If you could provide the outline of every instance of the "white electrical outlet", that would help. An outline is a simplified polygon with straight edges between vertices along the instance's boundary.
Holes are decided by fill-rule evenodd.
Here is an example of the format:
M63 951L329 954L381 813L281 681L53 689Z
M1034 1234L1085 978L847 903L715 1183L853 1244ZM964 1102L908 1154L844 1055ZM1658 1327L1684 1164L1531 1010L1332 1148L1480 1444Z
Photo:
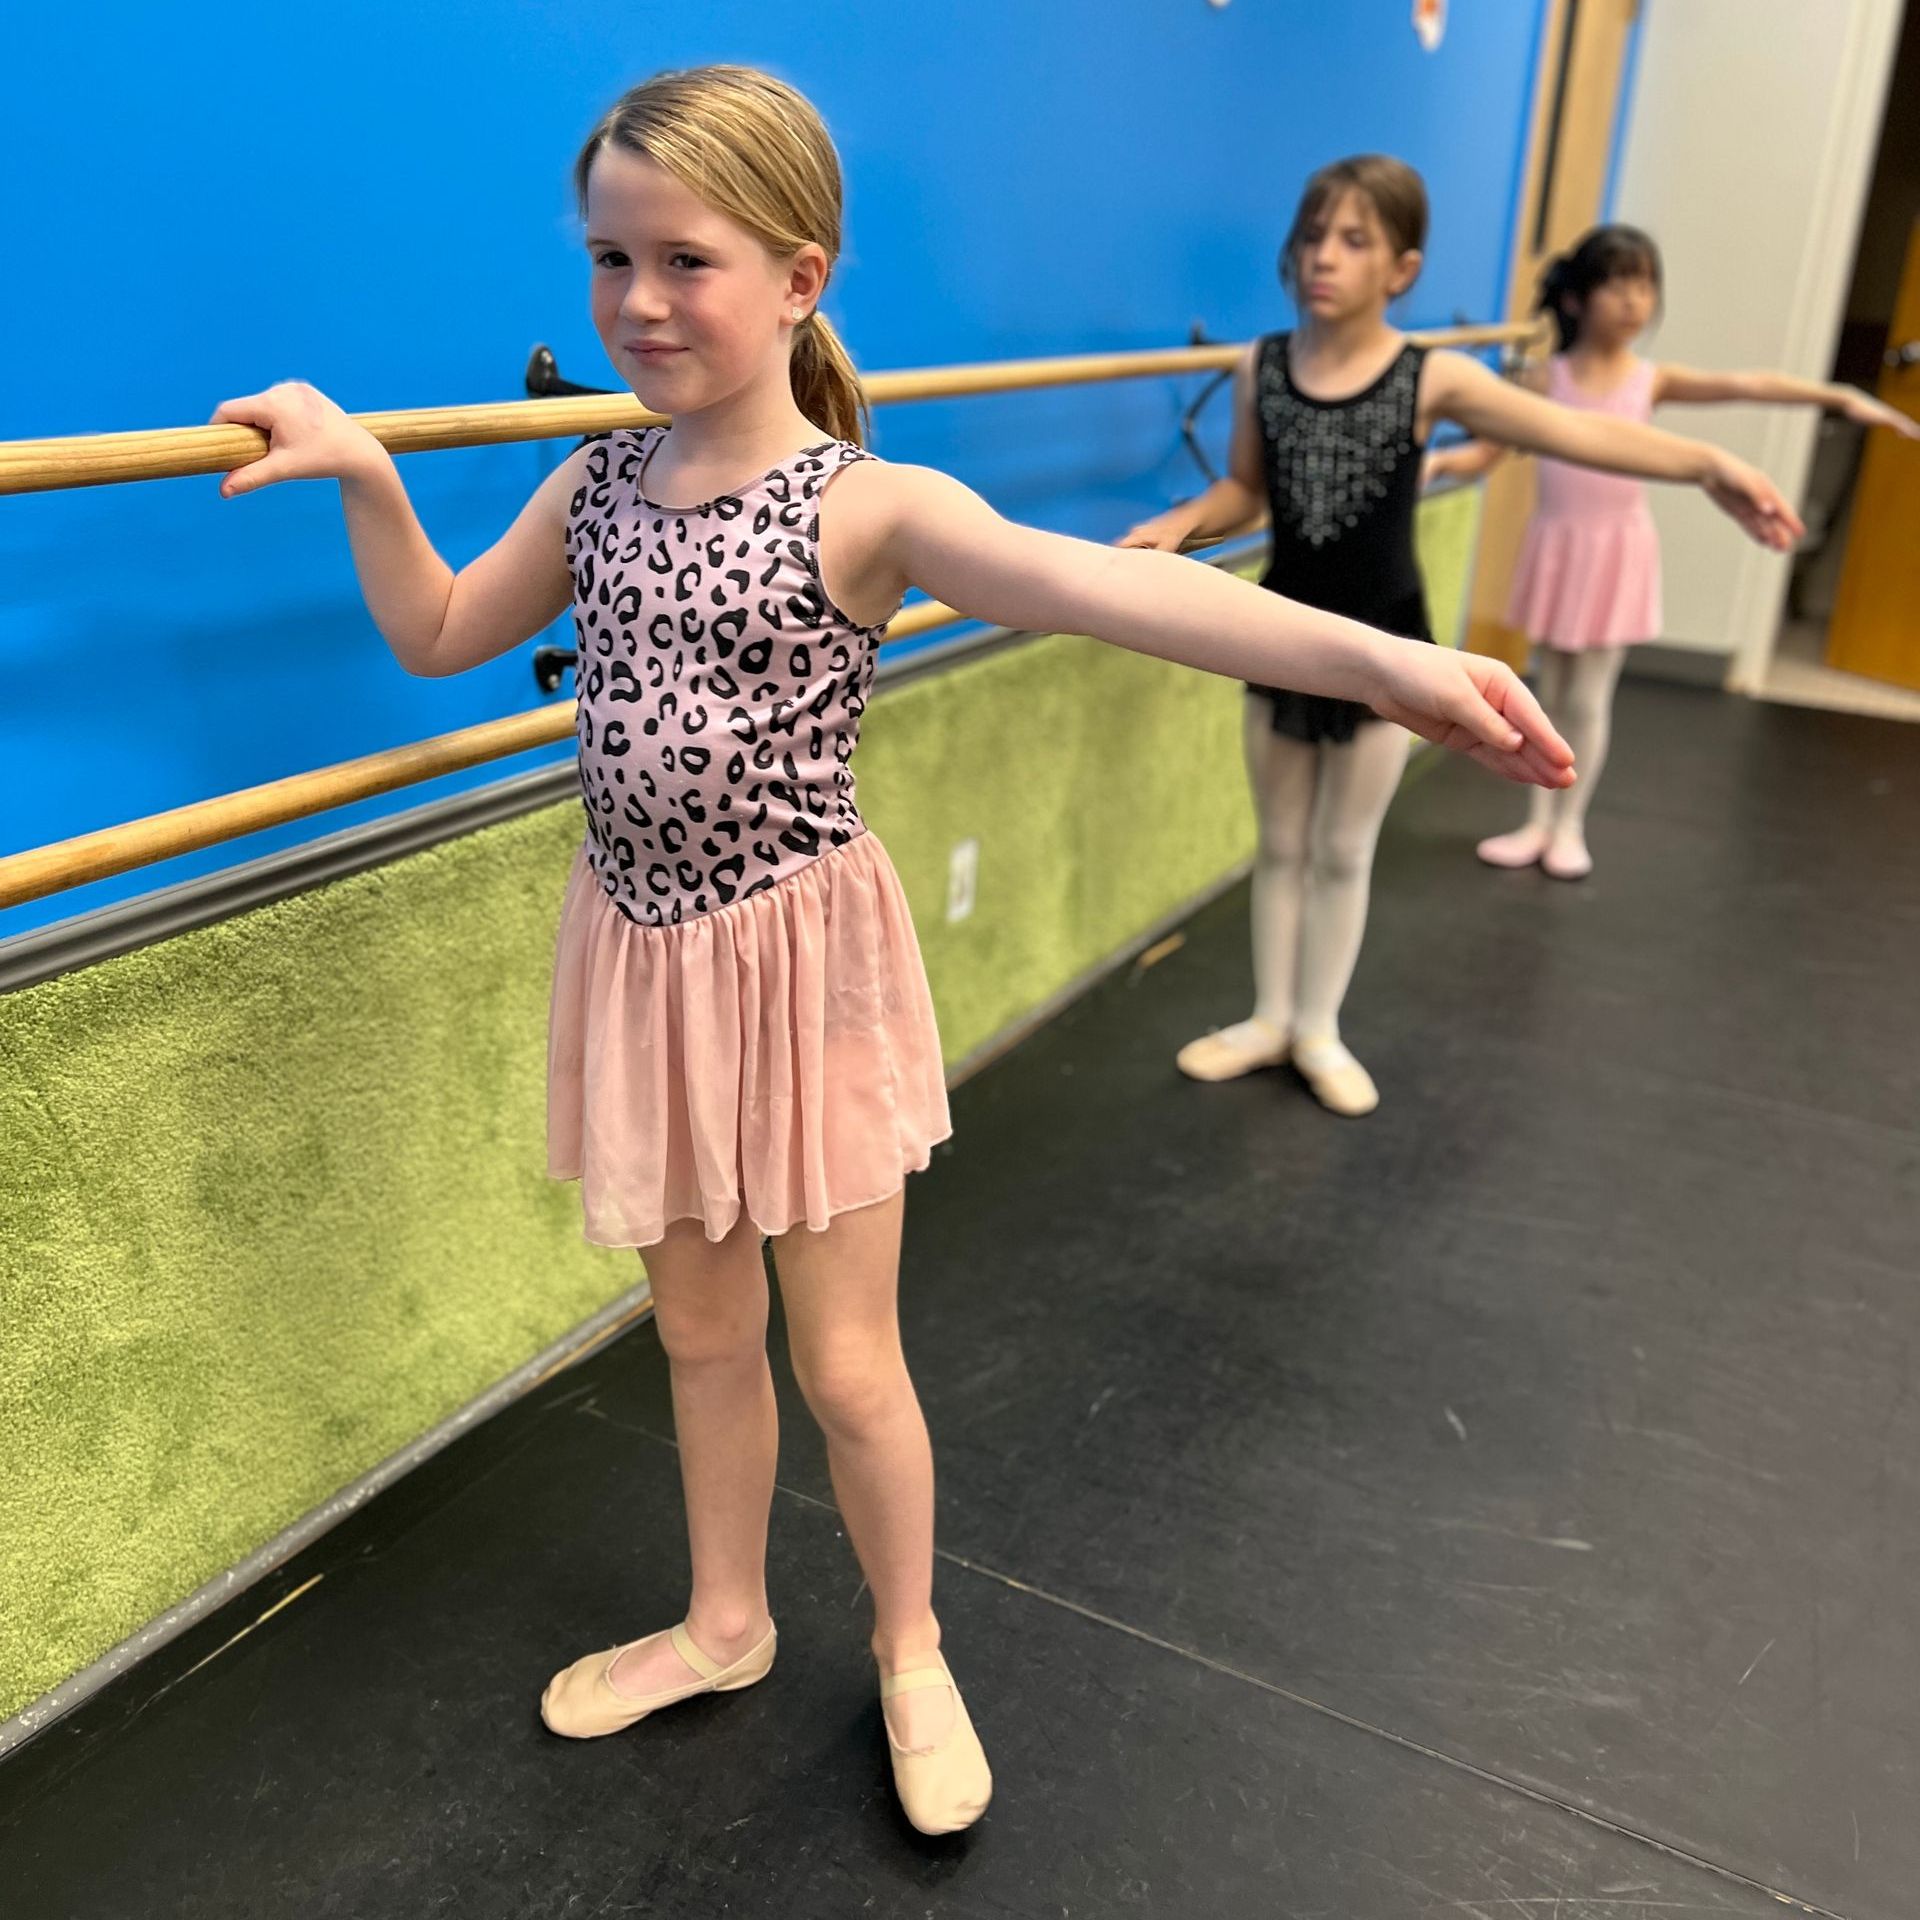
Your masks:
M950 924L969 918L975 907L979 845L977 839L969 838L958 843L953 847L950 859L946 918Z

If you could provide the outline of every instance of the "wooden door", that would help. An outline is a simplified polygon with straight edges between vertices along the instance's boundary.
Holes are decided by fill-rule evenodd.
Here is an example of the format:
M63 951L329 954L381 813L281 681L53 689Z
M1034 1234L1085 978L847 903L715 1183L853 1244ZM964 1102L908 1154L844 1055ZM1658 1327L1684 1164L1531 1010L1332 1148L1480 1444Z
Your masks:
M1920 690L1920 443L1883 428L1869 433L1854 500L1841 579L1825 652L1829 666ZM1878 392L1880 399L1920 420L1920 222L1912 227Z
M1530 316L1542 267L1600 219L1612 153L1612 135L1628 47L1640 0L1554 0L1543 26L1544 57L1537 83L1524 184L1518 206L1505 318L1519 320ZM1534 500L1534 465L1525 459L1505 461L1488 477L1467 616L1465 643L1470 649L1523 665L1528 642L1506 624L1505 613L1512 572Z

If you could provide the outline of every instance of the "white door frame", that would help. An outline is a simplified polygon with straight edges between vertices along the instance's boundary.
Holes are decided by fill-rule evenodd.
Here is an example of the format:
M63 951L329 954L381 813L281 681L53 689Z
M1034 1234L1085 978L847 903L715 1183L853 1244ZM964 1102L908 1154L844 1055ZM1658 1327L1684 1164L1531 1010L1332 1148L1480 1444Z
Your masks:
M1825 378L1837 347L1902 18L1904 0L1855 0L1845 9L1843 54L1825 150L1819 155L1814 219L1810 222L1788 313L1786 366L1819 370L1808 377ZM1749 547L1743 556L1727 615L1733 646L1724 683L1729 690L1754 695L1765 683L1777 643L1788 584L1788 571L1759 549ZM1804 492L1818 424L1805 409L1768 408L1759 463L1793 498Z

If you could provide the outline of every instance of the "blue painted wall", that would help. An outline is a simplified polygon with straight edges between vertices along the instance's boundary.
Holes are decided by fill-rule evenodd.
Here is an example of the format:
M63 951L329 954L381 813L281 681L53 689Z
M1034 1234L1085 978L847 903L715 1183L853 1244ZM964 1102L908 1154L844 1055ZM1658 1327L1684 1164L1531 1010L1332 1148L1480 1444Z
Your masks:
M1540 0L1459 5L1437 55L1418 49L1405 0L1329 8L1282 0L988 0L938 9L881 1L436 0L269 11L208 0L198 7L33 8L14 24L0 94L0 163L10 184L0 325L0 439L197 423L225 396L290 376L314 380L352 410L517 397L530 345L545 339L574 379L611 382L591 329L566 175L579 140L614 93L656 67L728 58L769 65L812 95L838 136L849 181L849 248L828 304L867 369L1178 343L1196 319L1225 339L1285 323L1273 260L1304 173L1339 152L1382 147L1424 171L1436 205L1428 272L1405 304L1408 324L1495 315L1538 36ZM537 699L524 652L451 682L414 682L396 667L362 611L331 485L303 485L223 504L209 479L0 500L0 851L11 851L525 708ZM1190 381L904 407L880 415L881 451L953 470L1013 515L1098 538L1194 489L1200 478L1177 433ZM410 457L402 467L430 533L456 564L491 542L564 447L522 446ZM0 916L5 935L451 790L445 783Z

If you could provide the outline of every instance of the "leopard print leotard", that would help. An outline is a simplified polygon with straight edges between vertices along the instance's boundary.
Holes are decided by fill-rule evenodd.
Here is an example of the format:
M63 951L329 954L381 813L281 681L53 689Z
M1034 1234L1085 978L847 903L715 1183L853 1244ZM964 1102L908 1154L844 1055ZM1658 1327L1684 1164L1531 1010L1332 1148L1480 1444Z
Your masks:
M820 576L818 535L821 492L846 465L872 456L848 442L812 445L740 490L691 508L657 505L642 492L646 464L667 429L617 432L589 447L569 513L566 539L578 639L578 767L588 826L587 858L614 907L641 925L674 925L758 893L864 833L851 765L885 627L857 625L830 602Z

